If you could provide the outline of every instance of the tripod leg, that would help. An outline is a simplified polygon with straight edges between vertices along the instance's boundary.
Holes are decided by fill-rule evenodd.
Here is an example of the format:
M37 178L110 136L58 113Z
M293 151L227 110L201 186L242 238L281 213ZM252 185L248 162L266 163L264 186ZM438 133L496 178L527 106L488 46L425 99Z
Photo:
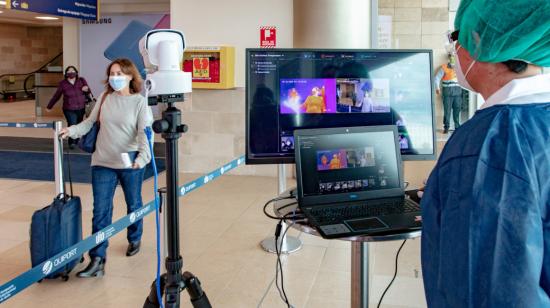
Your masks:
M196 276L189 272L183 272L183 279L187 290L191 300L191 302L194 308L210 308L212 307L205 292L203 290L200 282Z
M156 280L152 283L150 292L144 303L143 308L156 308L160 307L160 302L158 298L157 299L156 284ZM166 274L163 274L160 279L161 280L160 287L161 296L163 296L165 286L166 278Z

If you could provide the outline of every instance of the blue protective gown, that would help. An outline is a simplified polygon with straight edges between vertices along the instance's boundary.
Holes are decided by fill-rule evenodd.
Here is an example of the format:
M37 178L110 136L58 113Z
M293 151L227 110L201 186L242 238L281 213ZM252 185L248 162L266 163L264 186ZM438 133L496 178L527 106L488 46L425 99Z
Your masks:
M423 219L422 246L422 266L425 291L428 307L550 307L550 103L517 105L497 105L480 111L452 135L429 178L421 204Z

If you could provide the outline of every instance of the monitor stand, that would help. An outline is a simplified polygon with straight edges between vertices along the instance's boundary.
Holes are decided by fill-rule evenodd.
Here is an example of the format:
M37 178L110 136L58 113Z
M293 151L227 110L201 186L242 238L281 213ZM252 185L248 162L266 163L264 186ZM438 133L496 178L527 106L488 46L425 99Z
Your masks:
M299 250L302 246L301 240L296 237L288 235L284 235L286 236L279 238L277 243L281 249L281 253L289 254ZM278 194L281 194L287 190L286 185L286 170L284 164L278 164ZM272 253L276 253L275 241L275 237L271 236L261 241L260 246L266 251ZM290 191L291 195L296 196L297 192L295 187ZM287 229L287 224L283 222L282 227L283 231Z

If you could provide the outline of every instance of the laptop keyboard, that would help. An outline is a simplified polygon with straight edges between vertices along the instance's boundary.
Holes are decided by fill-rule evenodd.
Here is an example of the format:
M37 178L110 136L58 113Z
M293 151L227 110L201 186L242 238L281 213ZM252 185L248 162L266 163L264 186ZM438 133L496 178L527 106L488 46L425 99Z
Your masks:
M376 203L351 205L317 209L311 209L310 212L314 218L315 216L318 222L322 224L354 218L367 217L382 216L394 214L401 214L420 211L419 205L405 198L406 199L402 199L383 201L377 201Z

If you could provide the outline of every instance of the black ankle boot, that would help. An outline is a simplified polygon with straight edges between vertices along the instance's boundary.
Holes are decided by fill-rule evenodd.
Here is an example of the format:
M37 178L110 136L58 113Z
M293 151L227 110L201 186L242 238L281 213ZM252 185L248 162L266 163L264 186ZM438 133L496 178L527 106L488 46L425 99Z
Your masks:
M100 257L94 257L90 262L86 268L84 270L77 273L77 277L83 278L98 277L102 277L105 273L104 269L105 261Z
M127 249L126 256L132 256L138 253L140 249L140 241L135 242L131 243L130 243Z

